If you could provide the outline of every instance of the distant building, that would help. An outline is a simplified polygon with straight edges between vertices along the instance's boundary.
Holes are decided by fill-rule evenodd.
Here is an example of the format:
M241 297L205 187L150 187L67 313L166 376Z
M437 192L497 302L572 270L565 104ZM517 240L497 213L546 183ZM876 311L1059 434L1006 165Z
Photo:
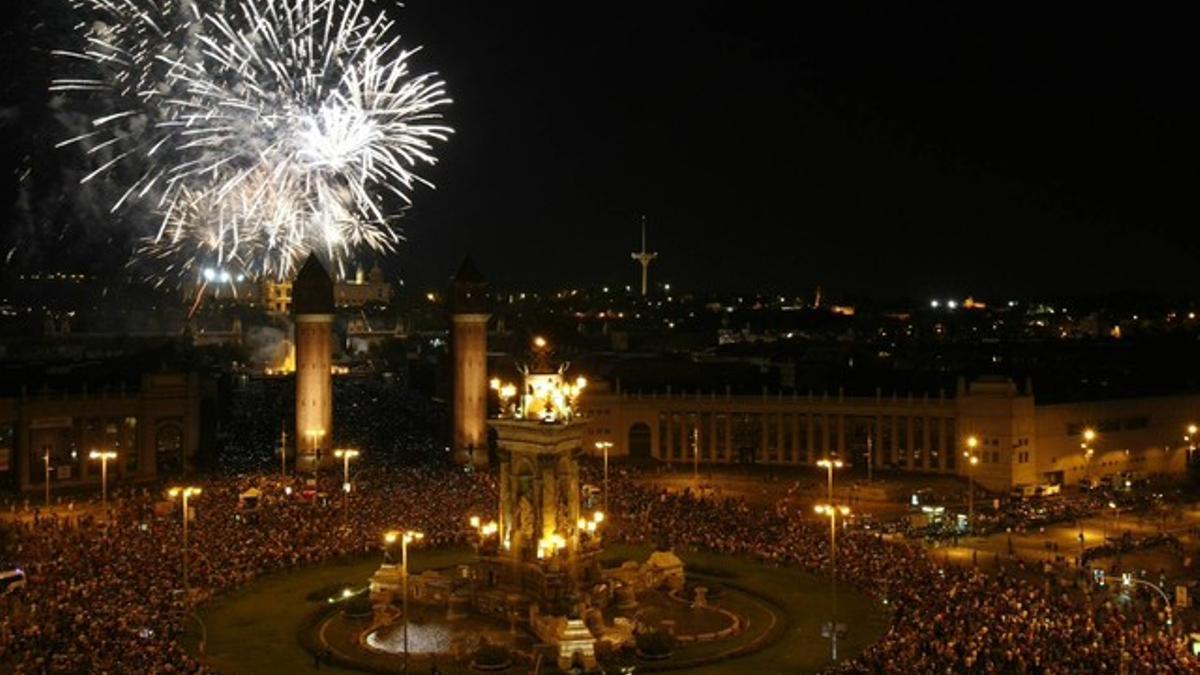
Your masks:
M809 465L832 454L856 464L871 460L873 467L967 476L969 464L964 459L968 436L976 436L974 479L988 490L1005 491L1016 485L1050 483L1077 485L1082 479L1122 475L1181 474L1188 465L1188 445L1182 441L1186 428L1200 411L1200 396L1181 395L1038 405L1029 387L1022 391L1008 378L980 378L968 384L962 381L955 396L864 396L776 394L736 395L712 391L660 391L632 392L593 386L581 401L582 414L588 419L585 447L593 453L596 440L612 442L610 455L690 464L698 450L701 462ZM1087 427L1097 433L1090 456L1080 442Z
M381 304L385 305L391 302L393 291L391 284L385 281L382 270L376 264L365 278L361 266L357 271L353 281L339 281L335 283L334 292L335 304L339 307L360 307L370 304Z
M67 389L46 387L36 392L0 393L0 478L23 491L42 492L48 475L52 490L100 483L100 465L87 457L92 450L115 450L119 458L108 466L111 483L152 481L161 476L179 473L191 464L200 443L201 402L206 388L197 374L154 372L143 375L136 386L85 388L77 384Z
M387 304L391 302L393 295L392 285L384 279L382 270L376 265L367 276L360 267L353 280L342 280L334 282L334 303L337 308L352 308L361 307L371 304ZM262 282L260 291L261 301L266 311L271 314L286 315L291 312L292 296L292 282L267 279Z

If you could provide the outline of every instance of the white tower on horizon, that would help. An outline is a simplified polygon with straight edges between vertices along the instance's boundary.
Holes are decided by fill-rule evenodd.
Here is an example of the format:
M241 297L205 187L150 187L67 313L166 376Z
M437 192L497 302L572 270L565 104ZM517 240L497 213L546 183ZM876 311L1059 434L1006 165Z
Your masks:
M642 272L641 281L641 295L646 297L648 285L648 268L651 262L658 257L658 253L654 252L648 252L646 249L646 230L645 215L642 218L642 243L640 251L631 253L631 258L636 262L640 263Z

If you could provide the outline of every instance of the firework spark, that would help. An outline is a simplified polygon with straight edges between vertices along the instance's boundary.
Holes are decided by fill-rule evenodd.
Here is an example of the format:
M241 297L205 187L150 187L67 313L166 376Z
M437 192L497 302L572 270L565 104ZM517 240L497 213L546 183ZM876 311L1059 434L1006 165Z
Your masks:
M146 204L159 216L158 227L142 239L137 259L158 261L164 274L185 277L213 265L253 276L287 276L307 250L318 251L344 274L347 262L361 250L392 251L401 238L383 200L388 193L408 204L417 185L431 186L417 171L436 162L433 147L454 132L442 120L441 110L451 102L437 73L411 74L409 61L417 49L403 49L387 14L367 12L364 0L73 0L96 20L82 25L84 48L58 54L87 66L86 72L55 80L53 90L101 98L105 112L92 120L92 128L59 144L82 146L95 167L83 181L106 175L123 184L114 211L136 202Z

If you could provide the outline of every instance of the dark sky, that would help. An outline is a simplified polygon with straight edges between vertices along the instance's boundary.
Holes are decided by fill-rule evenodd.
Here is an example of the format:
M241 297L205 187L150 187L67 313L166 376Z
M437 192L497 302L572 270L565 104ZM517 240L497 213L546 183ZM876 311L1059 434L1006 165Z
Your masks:
M1110 13L1100 5L947 3L922 9L843 3L728 2L521 3L414 0L397 13L406 42L426 45L417 66L442 71L456 100L449 119L458 131L429 175L438 188L418 193L404 225L410 241L391 263L419 287L442 282L465 251L501 286L633 283L639 216L647 214L651 247L660 253L651 277L698 289L809 291L818 283L831 293L1045 295L1134 288L1195 293L1198 156L1197 50L1185 18L1129 5Z

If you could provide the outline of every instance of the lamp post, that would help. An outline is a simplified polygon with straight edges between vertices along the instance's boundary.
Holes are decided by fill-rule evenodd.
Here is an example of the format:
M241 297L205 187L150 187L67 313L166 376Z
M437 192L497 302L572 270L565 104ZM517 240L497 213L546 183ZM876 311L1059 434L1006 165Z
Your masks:
M344 479L342 487L343 497L343 517L348 519L347 499L351 489L351 484L349 478L349 462L353 459L357 458L360 454L359 450L342 448L334 450L334 456L343 461L344 469Z
M814 507L814 511L819 515L828 516L830 523L830 560L832 605L830 626L831 652L831 660L837 662L837 635L838 631L837 616L836 536L837 528L837 519L839 515L844 517L849 515L850 509L846 506L835 506L831 504L822 504Z
M873 433L869 428L866 441L866 452L865 459L867 464L868 482L869 484L873 482L872 470L874 458L873 457Z
M319 490L319 475L320 443L327 431L319 429L310 429L305 432L309 440L310 448L313 454L313 467L314 481L318 481L318 492Z
M177 497L182 497L182 510L183 514L182 529L183 548L182 555L182 575L185 598L185 603L190 603L190 593L188 571L188 531L189 511L188 502L190 497L201 494L201 488L192 486L173 487L168 490L169 497L173 499Z
M1093 428L1088 427L1084 429L1082 433L1083 441L1080 446L1083 451L1085 462L1085 477L1087 481L1089 489L1091 488L1091 461L1094 454L1094 448L1093 444L1097 435Z
M977 465L979 461L978 457L975 453L978 443L978 437L971 435L965 440L969 450L964 452L964 457L968 462L969 503L968 520L968 531L973 533L974 509L974 469Z
M1120 507L1115 502L1111 501L1107 504L1114 514L1114 531L1117 537L1121 536L1120 529Z
M399 531L394 530L385 533L384 538L387 544L394 544L398 539L401 544L402 556L401 566L402 570L402 610L404 618L403 633L404 671L408 672L409 653L408 640L408 627L410 618L408 608L408 583L407 552L408 544L423 539L425 534L413 530Z
M694 481L699 485L699 474L698 470L699 466L699 430L698 426L693 427L692 439L694 466Z
M1193 459L1193 454L1196 448L1196 438L1198 433L1200 433L1200 428L1194 423L1189 423L1186 427L1186 433L1183 440L1188 443L1187 450L1187 470L1190 471Z
M102 477L102 510L107 514L107 462L112 459L116 459L117 453L111 450L105 451L92 450L89 455L89 459L101 461Z
M822 459L817 462L817 466L827 469L828 501L833 502L833 470L843 468L844 464L840 459Z
M609 492L609 480L608 476L609 458L609 451L614 443L607 441L596 441L595 447L603 451L603 488L604 492L603 499L603 505L606 512L609 510L608 498Z
M479 551L476 551L481 554L484 541L489 537L498 533L498 523L494 520L485 523L477 516L471 516L469 519L470 526L475 529L479 537Z
M50 461L51 461L50 450L50 445L43 446L44 453L43 458L45 470L45 504L48 510L51 504L50 499L50 476L51 472Z
M287 473L286 456L286 441L287 437L286 430L286 425L281 425L280 455L281 461L281 477L286 480Z

